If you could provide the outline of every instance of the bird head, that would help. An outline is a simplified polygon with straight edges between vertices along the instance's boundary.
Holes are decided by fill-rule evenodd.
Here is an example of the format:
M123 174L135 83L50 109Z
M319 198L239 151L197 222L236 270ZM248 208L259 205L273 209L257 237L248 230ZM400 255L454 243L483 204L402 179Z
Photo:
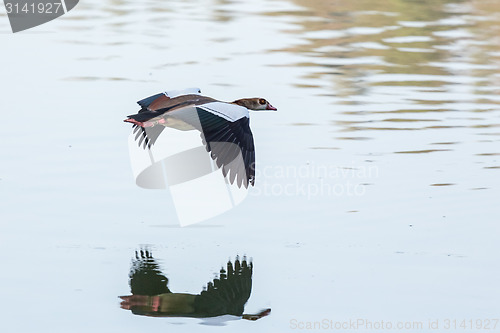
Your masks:
M236 104L242 106L250 110L258 111L259 110L271 110L276 111L277 109L270 104L266 99L262 98L243 98L245 99L240 99L233 102L231 103Z

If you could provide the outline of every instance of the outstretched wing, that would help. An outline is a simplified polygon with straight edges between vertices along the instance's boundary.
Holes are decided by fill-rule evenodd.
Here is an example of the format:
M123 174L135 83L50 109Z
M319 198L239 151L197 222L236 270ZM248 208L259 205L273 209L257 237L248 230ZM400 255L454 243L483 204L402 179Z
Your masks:
M252 285L252 275L253 265L251 262L248 264L245 256L241 263L237 256L234 265L229 261L227 264L227 270L221 269L219 278L214 279L213 282L209 282L206 289L202 291L200 295L196 298L194 304L196 312L207 317L230 314L228 315L242 316L244 307L250 296Z
M222 170L224 176L229 175L230 184L233 184L236 178L238 187L244 186L248 188L248 184L254 185L255 177L255 150L253 136L249 124L249 118L244 117L234 122L228 122L217 128L204 128L202 134L202 138L206 147L207 151L211 153L211 157Z
M164 276L160 269L158 264L149 250L141 250L135 252L135 258L132 262L131 269L129 275L129 282L131 289L131 293L134 295L143 295L152 296L167 293L171 293L167 286L168 282L168 278Z

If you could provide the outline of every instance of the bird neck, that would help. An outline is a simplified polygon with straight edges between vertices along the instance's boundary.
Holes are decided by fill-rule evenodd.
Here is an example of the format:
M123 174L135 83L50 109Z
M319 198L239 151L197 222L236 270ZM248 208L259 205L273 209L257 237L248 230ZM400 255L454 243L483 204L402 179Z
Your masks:
M249 103L248 99L239 99L234 101L230 104L235 104L240 106L247 107L248 105L248 101Z

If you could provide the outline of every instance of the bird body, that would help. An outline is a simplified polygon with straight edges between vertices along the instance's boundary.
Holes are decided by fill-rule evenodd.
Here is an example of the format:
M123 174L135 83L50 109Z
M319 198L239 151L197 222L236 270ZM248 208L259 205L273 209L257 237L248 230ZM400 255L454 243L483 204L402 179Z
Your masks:
M171 91L150 96L137 102L141 107L138 113L129 116L124 121L134 124L134 130L139 146L150 149L161 134L165 127L173 128L181 131L198 130L207 151L226 177L229 173L231 184L236 179L239 187L243 186L254 185L255 171L255 153L253 137L249 124L249 110L278 110L263 98L249 98L239 99L229 103L220 101L213 98L201 95L201 91L197 87L183 90Z
M160 117L166 113L171 113L178 110L190 107L197 107L231 122L234 122L244 117L249 118L249 114L248 110L278 110L263 98L248 98L236 100L230 103L219 101L209 97L191 93L185 94L180 94L176 90L175 93L162 93L151 96L137 102L142 108L137 114L129 115L125 122L129 122L142 127L151 127L157 124ZM191 91L190 88L184 91ZM162 121L158 124L165 124Z

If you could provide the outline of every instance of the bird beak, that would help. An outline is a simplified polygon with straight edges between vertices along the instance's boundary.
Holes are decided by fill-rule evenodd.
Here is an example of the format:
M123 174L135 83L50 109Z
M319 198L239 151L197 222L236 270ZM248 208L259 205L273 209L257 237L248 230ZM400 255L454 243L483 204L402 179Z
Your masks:
M267 110L272 110L277 111L277 108L273 107L272 105L268 103L266 109Z

